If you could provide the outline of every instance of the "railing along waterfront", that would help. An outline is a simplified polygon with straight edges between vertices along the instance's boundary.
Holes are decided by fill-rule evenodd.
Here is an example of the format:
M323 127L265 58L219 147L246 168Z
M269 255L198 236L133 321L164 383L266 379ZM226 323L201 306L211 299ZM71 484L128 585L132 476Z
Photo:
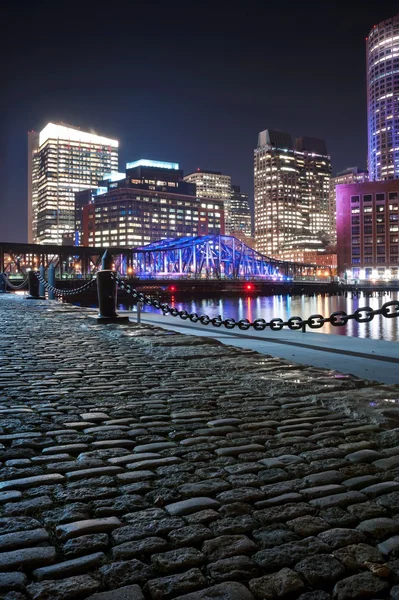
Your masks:
M113 264L112 254L107 250L102 258L102 268L92 280L77 288L65 290L56 288L53 282L45 281L44 272L30 271L27 280L18 286L11 285L5 274L0 274L0 292L5 290L6 286L19 290L28 284L28 299L40 299L44 297L44 288L53 297L66 297L77 296L90 287L97 285L98 304L99 308L98 322L106 323L128 321L128 317L120 317L117 313L117 291L118 287L126 292L138 303L142 303L155 308L164 314L206 326L210 325L216 328L224 327L230 330L236 328L246 332L252 328L255 331L263 331L268 328L273 331L280 331L285 328L292 330L321 329L327 322L335 327L345 326L351 319L359 323L369 323L378 315L390 319L399 317L399 301L395 300L384 303L379 309L374 309L369 306L356 309L353 313L349 314L344 311L336 311L326 317L320 314L314 314L305 319L299 316L293 316L285 320L278 317L268 320L258 318L251 322L247 319L222 318L221 316L212 318L206 314L202 315L184 310L179 309L139 291L120 278L112 268Z

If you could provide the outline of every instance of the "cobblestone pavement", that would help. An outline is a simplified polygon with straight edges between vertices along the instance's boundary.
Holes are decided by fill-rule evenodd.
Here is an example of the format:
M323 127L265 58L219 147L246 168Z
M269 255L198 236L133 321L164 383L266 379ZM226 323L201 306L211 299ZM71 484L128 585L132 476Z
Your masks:
M385 386L225 346L206 338L185 336L149 326L100 326L88 317L89 311L62 304L30 301L9 294L0 296L0 440L2 465L0 483L0 598L10 600L78 599L103 600L217 600L247 600L281 598L305 600L399 598L399 431L396 417L399 386Z

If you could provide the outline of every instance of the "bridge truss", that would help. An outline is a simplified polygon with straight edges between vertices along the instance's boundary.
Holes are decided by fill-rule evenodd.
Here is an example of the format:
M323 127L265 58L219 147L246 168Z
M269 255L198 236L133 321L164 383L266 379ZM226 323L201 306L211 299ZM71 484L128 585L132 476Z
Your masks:
M133 271L139 278L156 277L163 278L167 277L178 278L243 279L253 278L274 279L289 279L304 275L315 275L316 265L282 261L263 255L251 248L235 237L224 235L210 236L186 237L164 240L133 249Z
M184 278L207 279L294 279L316 275L316 265L282 261L261 254L232 236L219 235L211 236L185 237L158 241L145 246L133 248L110 248L114 258L114 267L122 276L135 277L142 279L165 278L175 279ZM47 267L54 264L57 278L87 277L94 274L101 266L101 258L107 248L62 246L8 243L0 243L0 271L16 276L20 275L25 276L30 269L38 269L40 265Z

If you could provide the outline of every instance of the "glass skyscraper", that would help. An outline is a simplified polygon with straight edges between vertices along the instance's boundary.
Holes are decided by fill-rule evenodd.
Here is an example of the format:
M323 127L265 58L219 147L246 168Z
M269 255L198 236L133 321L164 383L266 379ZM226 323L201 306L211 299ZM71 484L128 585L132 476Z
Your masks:
M257 147L254 152L255 239L257 251L277 258L294 249L299 235L304 236L314 244L315 236L320 240L331 235L329 228L329 180L331 176L331 160L323 140L307 137L298 138L294 141L289 133L270 130L265 130L259 134Z
M29 153L28 162L28 238L30 242L46 244L62 244L63 235L73 233L75 228L75 193L96 186L106 173L118 171L118 141L91 133L60 123L48 123L40 133L32 132L28 134Z
M367 64L368 122L368 167L370 181L385 180L399 178L399 14L380 23L372 28L367 39Z

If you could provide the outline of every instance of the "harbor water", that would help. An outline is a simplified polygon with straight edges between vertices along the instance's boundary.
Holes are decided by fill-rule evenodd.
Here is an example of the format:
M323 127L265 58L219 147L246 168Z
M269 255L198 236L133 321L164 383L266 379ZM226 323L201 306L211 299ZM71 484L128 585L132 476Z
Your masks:
M224 319L228 318L253 320L260 318L267 320L278 317L285 320L293 316L299 316L305 319L314 314L320 314L326 317L333 312L342 310L350 314L360 307L370 306L373 310L379 308L386 302L399 299L399 292L392 292L378 297L349 297L321 294L313 296L291 296L287 295L228 297L197 299L180 299L176 296L170 298L167 302L178 309L208 315L212 318L219 315ZM335 327L327 323L322 328L313 330L314 332L390 341L399 341L399 318L386 318L378 315L369 323L358 323L354 320L350 320L346 326ZM143 310L147 312L160 312L155 309L145 305ZM119 309L131 309L131 305L125 304L119 304Z

